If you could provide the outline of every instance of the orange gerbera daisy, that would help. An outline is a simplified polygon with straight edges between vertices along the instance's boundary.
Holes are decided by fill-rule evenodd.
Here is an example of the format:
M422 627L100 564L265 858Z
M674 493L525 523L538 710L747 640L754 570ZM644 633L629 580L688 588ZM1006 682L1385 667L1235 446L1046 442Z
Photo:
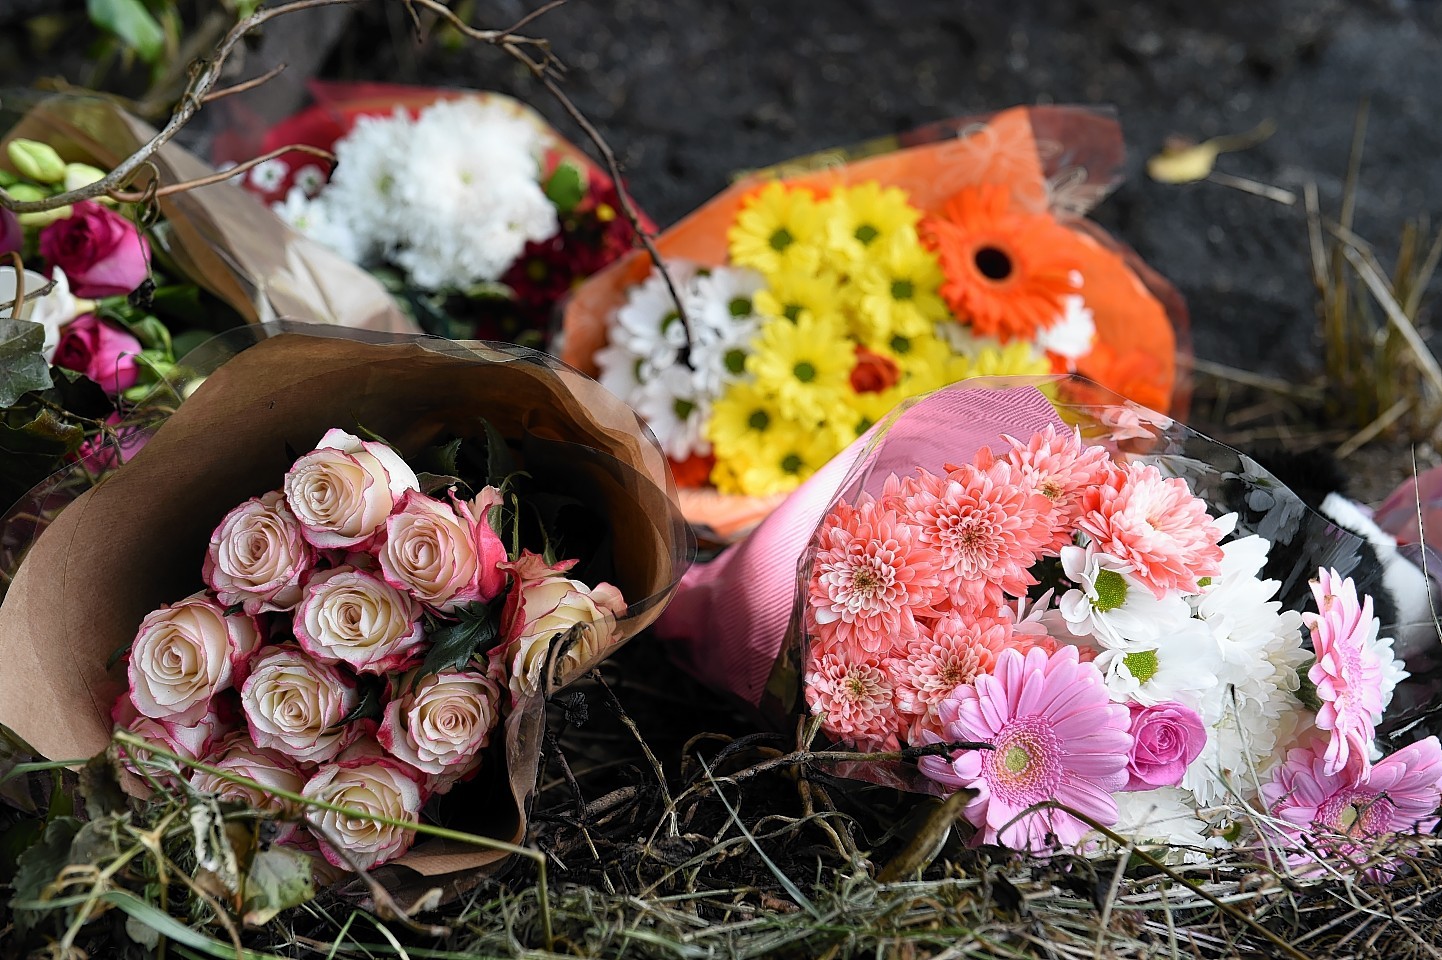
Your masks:
M1000 184L982 184L962 189L948 200L939 214L926 217L919 226L924 239L937 254L946 279L939 291L959 320L970 324L974 332L1008 342L1014 339L1033 340L1039 330L1051 327L1064 313L1064 298L1080 289L1079 260L1070 254L1076 238L1049 215L1028 213L1014 206L1009 188Z

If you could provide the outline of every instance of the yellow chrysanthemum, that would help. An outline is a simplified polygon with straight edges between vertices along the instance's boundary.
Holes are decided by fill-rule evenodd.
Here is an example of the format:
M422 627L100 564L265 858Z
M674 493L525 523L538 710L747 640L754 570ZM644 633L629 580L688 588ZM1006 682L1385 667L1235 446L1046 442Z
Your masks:
M876 423L881 421L899 402L909 396L900 384L884 391L853 394L849 401L848 414L844 417L836 417L833 428L844 447L863 434Z
M774 399L761 391L753 381L743 380L730 384L712 406L711 416L705 427L705 436L711 442L718 461L724 459L730 460L752 454L763 446L779 418Z
M783 271L768 279L766 287L757 292L753 300L756 312L763 316L774 318L785 318L794 322L804 315L830 317L839 313L843 303L840 277L832 273L824 272L818 274L799 271Z
M893 336L884 344L874 348L895 360L900 367L901 375L897 388L903 396L911 396L937 389L955 380L951 375L955 354L947 342L929 330L911 338L899 334Z
M730 260L733 265L753 267L768 278L792 271L807 273L816 271L820 256L820 248L825 236L825 222L813 192L804 188L790 188L780 182L772 182L747 199L728 233Z
M993 343L973 353L956 355L952 365L952 381L975 377L1048 375L1053 372L1050 360L1031 344L1021 341L1014 341L1004 346Z
M874 180L854 186L836 189L822 205L826 224L826 259L855 268L869 259L896 234L906 230L914 231L923 213L909 203L907 193L899 187L883 187Z
M775 398L777 408L784 417L813 425L822 423L849 390L849 375L854 362L854 347L844 336L839 322L834 319L802 315L795 324L782 318L767 321L752 346L753 352L746 360L746 370L756 378L758 389Z
M738 480L742 492L756 497L793 490L822 466L840 449L828 431L820 431L797 422L787 420L779 423L753 462L738 472Z
M921 245L914 230L907 228L896 234L870 257L851 278L852 303L858 336L865 341L874 341L897 334L914 338L930 329L935 322L948 319L951 315L937 292L943 276L934 255Z

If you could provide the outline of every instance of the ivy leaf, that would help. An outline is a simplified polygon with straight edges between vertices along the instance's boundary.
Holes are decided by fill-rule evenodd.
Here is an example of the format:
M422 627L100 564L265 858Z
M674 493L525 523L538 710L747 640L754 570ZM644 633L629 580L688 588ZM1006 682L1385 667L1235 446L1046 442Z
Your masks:
M556 208L559 214L563 216L573 211L585 197L585 183L582 170L575 164L569 161L562 161L543 185L543 190L546 196Z
M0 322L0 407L12 406L24 393L48 389L52 383L48 365L43 356L45 330L41 324L25 320L2 318Z
M505 596L504 592L489 603L478 602L456 609L457 620L446 624L431 633L431 647L420 669L420 677L462 667L474 657L483 656L500 643L502 638L500 630L500 615Z
M128 46L135 50L146 63L157 62L164 51L164 33L160 25L140 0L87 0L87 14L94 24L118 37Z

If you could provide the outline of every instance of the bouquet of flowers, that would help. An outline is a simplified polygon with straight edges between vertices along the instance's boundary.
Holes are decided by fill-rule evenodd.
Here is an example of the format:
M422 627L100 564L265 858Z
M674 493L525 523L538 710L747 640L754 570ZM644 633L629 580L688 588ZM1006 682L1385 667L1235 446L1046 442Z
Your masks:
M689 560L691 543L673 502L665 462L633 414L596 384L528 350L430 340L340 337L311 326L219 340L202 382L127 465L66 507L30 548L0 609L0 720L44 756L75 757L100 751L117 723L175 753L289 792L414 823L428 797L464 789L471 802L449 805L474 832L514 843L522 834L536 775L545 699L655 619ZM275 809L285 835L302 846L314 839L329 862L346 870L380 864L433 876L469 871L500 859L498 852L413 843L413 830L311 812L181 765L172 775L197 788ZM125 668L107 666L123 648Z
M864 752L908 750L917 766L891 765L886 781L927 792L973 791L963 808L976 842L1033 852L1107 847L1110 835L1187 856L1260 839L1301 865L1317 849L1364 864L1374 837L1431 828L1442 793L1442 748L1432 736L1383 756L1376 732L1407 669L1374 615L1368 589L1381 588L1380 571L1361 564L1361 542L1311 513L1254 465L1138 406L1077 404L1072 382L1048 383L1056 404L1035 388L951 387L907 407L769 518L742 546L690 576L659 630L678 639L693 670L755 704L806 710L826 736ZM794 602L783 606L762 567L798 570ZM738 590L738 577L756 585L753 598L729 594L724 614L718 592ZM875 764L853 764L847 775L877 777ZM737 638L720 651L709 624Z
M430 333L545 345L556 304L577 284L634 246L634 235L609 176L526 106L500 94L429 90L382 84L336 84L313 81L308 85L316 104L266 131L259 146L265 153L298 142L334 151L338 162L331 172L306 154L287 154L253 168L244 183L292 226L377 274ZM218 146L227 159L238 159L242 149L232 136Z
M1078 217L1077 207L1105 189L1115 157L1106 153L1116 126L1081 110L1008 110L980 124L958 121L911 138L904 149L810 172L748 178L659 239L659 250L670 259L670 275L637 276L638 260L626 261L582 289L568 310L564 358L588 370L644 415L675 465L682 486L705 487L726 499L697 496L695 516L725 538L762 514L902 401L969 377L1080 372L1158 409L1170 407L1176 389L1177 311L1170 290ZM1043 147L1053 135L1062 139L1062 148Z

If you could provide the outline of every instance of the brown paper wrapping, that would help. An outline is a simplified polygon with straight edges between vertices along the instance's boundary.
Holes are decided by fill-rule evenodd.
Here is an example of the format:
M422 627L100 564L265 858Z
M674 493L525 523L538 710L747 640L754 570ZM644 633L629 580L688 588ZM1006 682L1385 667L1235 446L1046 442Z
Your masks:
M397 309L384 287L361 268L295 231L258 200L230 182L175 193L160 200L160 210L170 230L166 251L189 280L220 298L251 324L289 318L387 332L414 333L420 330ZM83 162L109 170L154 136L155 130L105 98L68 95L49 98L34 106L0 143L21 137L47 142L68 162ZM162 185L184 182L215 173L214 169L171 141L151 156ZM143 173L136 183L147 182Z
M206 348L219 360L244 341L259 341L218 366L125 467L66 507L31 547L0 610L0 721L50 759L85 758L107 748L111 733L110 707L124 688L123 669L104 666L113 653L129 642L145 613L201 589L201 563L211 531L232 506L279 486L291 459L286 449L310 450L328 427L362 425L388 438L409 456L444 435L481 436L484 417L519 448L525 469L565 483L611 526L615 582L630 606L619 624L618 644L633 636L659 615L690 559L692 547L664 457L632 411L595 382L547 357L521 348L294 326L235 332L245 337L219 338ZM461 828L514 843L521 838L536 777L544 701L540 696L520 704L505 723L503 743L485 758L478 786L464 788L483 797ZM469 845L423 842L397 865L428 877L477 869L504 857Z

